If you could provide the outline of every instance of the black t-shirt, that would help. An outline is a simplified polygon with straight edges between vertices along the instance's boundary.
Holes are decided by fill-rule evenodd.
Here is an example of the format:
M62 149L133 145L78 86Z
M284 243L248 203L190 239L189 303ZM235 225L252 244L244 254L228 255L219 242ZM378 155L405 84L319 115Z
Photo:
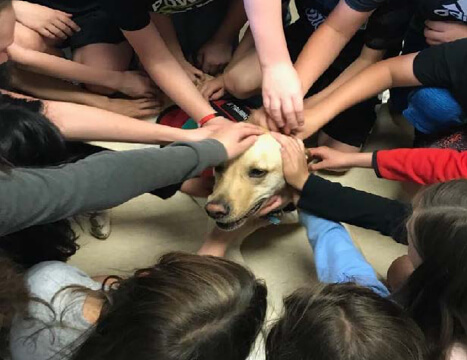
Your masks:
M99 0L27 0L33 3L45 6L54 9L69 13L75 15L98 8L99 8Z
M431 47L420 52L416 57L414 61L413 68L414 74L419 81L425 86L443 87L451 90L454 96L467 114L467 39L462 39L453 42Z
M339 2L339 0L296 0L296 5L298 13L301 19L307 19L310 25L315 29L324 22L331 12L332 12ZM367 12L375 10L380 5L387 0L346 0L346 4L353 9L362 12Z
M400 49L411 20L416 10L416 3L412 0L388 0L377 9L369 19L365 33L365 44L372 49L383 50Z
M385 50L390 49L401 43L415 9L414 0L346 0L346 4L354 10L362 12L375 11L370 18L367 24L363 25L356 35L354 41L360 45L355 44L356 49L350 52L360 52L362 40L368 47L379 50ZM307 23L310 33L317 29L326 19L332 11L338 5L339 0L296 0L297 9L302 22Z
M139 30L147 26L150 21L150 12L155 12L163 14L171 14L190 11L208 4L216 0L98 0L106 11L111 15L122 30L132 31Z
M418 0L419 12L421 16L425 19L440 21L458 21L467 23L467 0Z
M417 35L420 39L424 38L423 32L425 27L425 20L442 21L451 21L465 23L467 24L467 0L417 0L418 7L415 16L411 25L411 32ZM411 51L416 50L420 50L420 48L416 49L411 49ZM426 43L425 46L429 46Z

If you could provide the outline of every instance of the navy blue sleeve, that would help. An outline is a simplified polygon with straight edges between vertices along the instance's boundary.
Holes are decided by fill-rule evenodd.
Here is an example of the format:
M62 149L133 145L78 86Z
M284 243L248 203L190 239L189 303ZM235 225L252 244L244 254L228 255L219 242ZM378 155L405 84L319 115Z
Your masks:
M345 0L346 4L354 10L361 12L369 12L374 10L377 8L387 0Z

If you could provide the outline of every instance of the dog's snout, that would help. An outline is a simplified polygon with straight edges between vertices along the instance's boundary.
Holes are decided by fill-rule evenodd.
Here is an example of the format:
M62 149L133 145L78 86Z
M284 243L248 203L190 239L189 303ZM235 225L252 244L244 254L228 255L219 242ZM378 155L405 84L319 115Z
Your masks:
M214 219L220 219L229 215L230 211L230 207L225 202L221 201L212 201L208 203L207 203L205 207L205 209L209 216Z

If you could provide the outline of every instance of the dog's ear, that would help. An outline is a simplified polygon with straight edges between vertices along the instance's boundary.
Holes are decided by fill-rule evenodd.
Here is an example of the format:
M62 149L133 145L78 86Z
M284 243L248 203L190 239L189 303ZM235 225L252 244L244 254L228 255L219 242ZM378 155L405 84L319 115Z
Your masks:
M260 110L252 110L248 118L245 122L260 126L261 127L266 128L268 130L266 127L264 127L264 124L266 124L266 120L265 116L266 116L265 112Z

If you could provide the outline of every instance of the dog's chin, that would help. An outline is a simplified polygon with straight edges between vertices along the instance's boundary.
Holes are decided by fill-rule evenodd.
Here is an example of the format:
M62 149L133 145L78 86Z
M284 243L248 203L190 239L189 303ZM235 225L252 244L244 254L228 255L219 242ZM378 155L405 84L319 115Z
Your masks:
M234 221L225 222L217 221L216 224L218 228L224 231L232 231L237 229L244 225L250 216L251 217L260 212L261 218L266 218L269 214L273 214L279 212L284 205L278 200L280 199L279 195L275 195L268 198L264 198L258 201L245 215Z
M247 221L249 217L253 216L257 213L262 209L264 204L268 201L269 203L268 199L261 199L244 215L238 219L233 221L223 222L225 221L217 221L216 224L218 228L224 231L232 231L237 229L244 225Z

